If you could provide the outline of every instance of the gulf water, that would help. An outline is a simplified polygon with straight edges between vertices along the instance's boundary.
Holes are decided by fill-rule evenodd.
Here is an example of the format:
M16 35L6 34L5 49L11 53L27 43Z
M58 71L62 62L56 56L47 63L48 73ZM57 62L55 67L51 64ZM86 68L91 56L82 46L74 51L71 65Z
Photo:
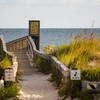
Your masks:
M59 28L55 29L57 28L44 28L40 29L40 46L43 47L53 44L56 46L60 46L58 45L63 44L71 42L77 34L82 34L84 33L84 29L82 28L72 28L66 29L68 28L63 29ZM0 35L3 35L6 42L7 42L23 37L28 35L29 33L28 29L0 29ZM100 28L88 28L90 29L85 29L87 30L87 34L91 32L95 32L93 33L100 35ZM70 38L70 34L72 34L72 38Z

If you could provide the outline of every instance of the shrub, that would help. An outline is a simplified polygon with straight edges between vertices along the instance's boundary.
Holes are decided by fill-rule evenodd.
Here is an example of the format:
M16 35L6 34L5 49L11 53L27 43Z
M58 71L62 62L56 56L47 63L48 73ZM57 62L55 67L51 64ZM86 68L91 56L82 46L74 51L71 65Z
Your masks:
M44 48L43 51L47 54L51 54L55 51L53 50L56 50L56 48L53 44L51 45L50 45Z
M0 63L0 65L2 69L7 69L5 68L11 67L12 63L8 56L6 56Z
M52 64L51 67L52 73L51 77L51 81L55 81L58 88L61 84L62 82L62 75L60 71Z
M5 97L9 98L12 97L16 97L16 94L17 96L20 89L20 87L14 83L11 85L6 87L4 91L5 91Z
M40 57L38 57L36 61L37 69L38 67L39 71L44 72L42 73L49 74L51 71L51 66L50 61L47 60Z
M20 94L18 94L20 90L20 86L16 85L16 83L12 83L11 85L7 84L5 88L4 87L3 91L0 92L0 100L7 100L8 98L15 97L18 95Z

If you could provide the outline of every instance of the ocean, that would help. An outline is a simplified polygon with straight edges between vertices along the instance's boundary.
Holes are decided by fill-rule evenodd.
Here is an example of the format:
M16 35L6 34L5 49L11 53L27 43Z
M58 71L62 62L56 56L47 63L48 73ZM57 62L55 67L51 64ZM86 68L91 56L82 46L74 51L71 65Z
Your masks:
M55 29L57 28L41 28L40 31L40 46L43 47L53 44L53 45L58 46L61 44L70 43L74 38L77 34L83 34L84 29L80 28L67 28L69 29L65 28L63 29L59 28ZM28 29L0 29L0 35L3 35L6 42L8 42L16 39L19 38L23 37L28 35L29 32ZM87 32L87 34L91 32L95 32L93 33L100 35L100 28L89 28L84 30L88 31ZM70 34L72 34L72 38L70 38Z

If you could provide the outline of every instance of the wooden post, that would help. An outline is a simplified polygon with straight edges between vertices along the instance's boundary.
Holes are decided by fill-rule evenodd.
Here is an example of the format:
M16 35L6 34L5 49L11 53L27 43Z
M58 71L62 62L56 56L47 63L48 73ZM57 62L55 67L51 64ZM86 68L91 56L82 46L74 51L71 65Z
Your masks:
M40 21L38 20L30 20L29 23L29 35L31 36L35 43L37 50L39 50L40 46Z

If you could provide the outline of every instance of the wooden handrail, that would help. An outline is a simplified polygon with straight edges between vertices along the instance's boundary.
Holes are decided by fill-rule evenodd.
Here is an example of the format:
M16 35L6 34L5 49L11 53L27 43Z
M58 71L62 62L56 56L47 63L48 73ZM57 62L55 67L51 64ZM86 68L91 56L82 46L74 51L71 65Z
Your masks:
M25 39L27 39L25 38L29 36L25 36L20 38L19 38L15 40L13 40L9 42L6 43L7 45L11 43L11 44L17 41Z
M41 57L50 61L52 61L50 62L54 64L54 65L63 75L64 76L66 77L69 76L69 70L64 64L59 61L58 60L57 58L51 55L46 55L48 54L43 53L36 49L36 46L33 39L32 40L31 36L27 36L23 37L19 39L12 41L8 43L7 42L7 47L10 48L11 46L12 50L9 49L9 51L13 51L18 49L27 48L28 48L29 55L30 55L33 60L33 56L37 55L35 56L40 57ZM28 45L24 46L26 45L23 46L23 40L24 41L26 41L24 43ZM19 46L18 48L17 44L18 44L22 45L22 46Z
M33 55L36 55L43 58L51 61L51 63L53 63L58 70L64 75L62 76L68 77L69 75L69 69L63 64L59 61L58 60L56 57L49 55L43 53L37 50L35 44L33 40L29 35L27 38L28 44L33 51Z
M7 50L10 51L14 51L20 49L26 48L27 46L26 42L27 44L26 38L28 37L26 36L21 38L8 42L7 44L6 42L7 48Z

